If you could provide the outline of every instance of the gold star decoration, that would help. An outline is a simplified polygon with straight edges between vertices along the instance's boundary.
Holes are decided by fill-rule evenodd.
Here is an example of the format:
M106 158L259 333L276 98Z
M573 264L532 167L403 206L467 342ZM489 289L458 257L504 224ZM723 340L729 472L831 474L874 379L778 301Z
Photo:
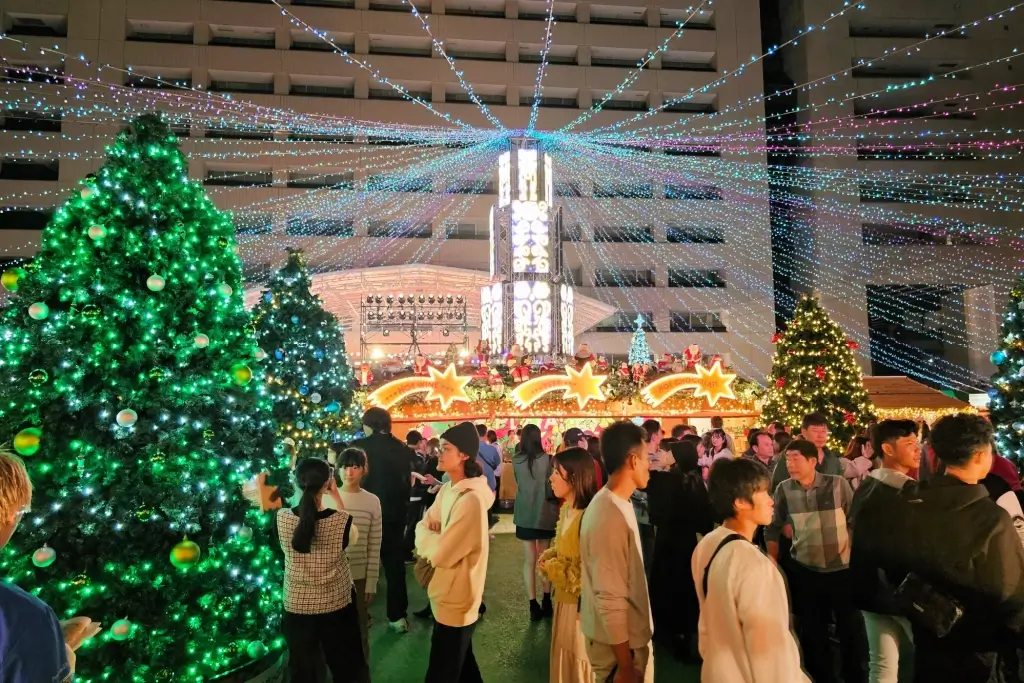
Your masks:
M674 394L687 389L694 389L694 399L705 398L710 406L714 407L721 398L735 399L736 397L731 385L736 378L735 373L724 373L720 363L715 363L710 369L700 365L696 365L696 373L679 373L660 378L647 386L642 392L642 398L655 408Z
M466 392L466 387L471 380L472 376L457 376L455 364L449 364L443 373L432 366L428 366L432 382L425 401L438 400L443 410L447 410L454 401L470 402L470 398Z
M607 380L607 375L593 375L591 363L585 363L580 371L570 366L566 368L569 381L563 397L566 401L575 397L580 409L583 409L590 400L603 401L607 399L599 387Z

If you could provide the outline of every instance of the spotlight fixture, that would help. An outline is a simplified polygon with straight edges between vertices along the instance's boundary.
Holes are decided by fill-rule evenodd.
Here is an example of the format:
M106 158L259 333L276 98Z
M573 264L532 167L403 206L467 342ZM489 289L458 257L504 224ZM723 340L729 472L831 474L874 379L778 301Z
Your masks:
M425 302L425 298L424 295L420 294L418 298L419 303L422 304Z
M450 295L448 295L446 299L446 303L450 305L451 304L453 303L453 297Z
M393 320L394 318L395 320L395 313L393 312L389 312L388 315L389 319Z
M428 298L428 302L431 304L433 304L435 300L435 299L434 295L429 295Z
M379 294L378 293L375 297L375 299L376 303L380 304L382 301L382 296Z
M386 329L384 329L383 332L383 336L388 337L390 334L390 330Z
M462 312L461 311L457 311L455 314L455 319L457 320L461 320L463 316Z
M367 295L366 299L366 303L370 304L371 303L373 302L373 296L371 295Z
M401 320L405 320L406 318L406 313L404 310L399 312L399 317Z
M393 297L392 295L388 295L386 298L386 302L389 304L392 304L393 302Z
M404 304L405 300L405 296L403 295L398 295L397 299L399 304Z
M444 337L448 337L450 333L448 328L443 328L442 331L442 336Z
M456 298L456 303L457 303L461 304L463 301L463 297L462 295L458 295Z

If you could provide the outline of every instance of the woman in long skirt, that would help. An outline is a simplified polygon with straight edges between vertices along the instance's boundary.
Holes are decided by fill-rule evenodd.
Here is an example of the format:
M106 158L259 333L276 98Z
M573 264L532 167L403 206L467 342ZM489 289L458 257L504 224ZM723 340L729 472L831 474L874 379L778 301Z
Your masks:
M555 455L550 480L553 493L564 502L561 508L553 546L543 553L540 559L540 568L554 586L554 614L550 655L550 683L593 683L593 674L586 652L585 639L582 632L578 607L581 591L580 549L579 545L581 521L586 508L596 493L594 460L587 450L580 448L570 448Z

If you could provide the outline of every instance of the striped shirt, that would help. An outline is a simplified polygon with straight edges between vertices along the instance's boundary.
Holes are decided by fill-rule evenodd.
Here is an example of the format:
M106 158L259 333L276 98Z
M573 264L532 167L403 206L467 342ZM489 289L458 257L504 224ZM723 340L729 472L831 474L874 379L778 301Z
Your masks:
M352 494L341 489L340 493L346 512L352 516L354 525L358 530L358 539L346 548L353 580L365 579L367 593L376 593L376 588L378 583L382 534L382 512L379 498L365 489Z
M788 479L780 483L774 494L775 509L772 524L765 529L765 541L777 543L785 526L790 525L793 531L791 557L799 564L809 569L825 572L837 571L848 568L850 553L850 536L848 526L848 515L854 494L848 482L841 476L816 473L813 481L807 489L794 479Z

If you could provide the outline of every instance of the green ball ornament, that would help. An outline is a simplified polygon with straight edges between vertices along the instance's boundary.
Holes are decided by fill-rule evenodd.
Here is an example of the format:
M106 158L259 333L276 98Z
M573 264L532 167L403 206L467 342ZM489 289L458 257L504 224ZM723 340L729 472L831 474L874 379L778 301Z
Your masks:
M232 287L226 283L222 283L217 286L216 291L222 296L228 297L232 295L233 291Z
M115 622L114 623L110 630L110 634L113 639L119 641L123 641L132 637L134 630L134 625L129 619L122 619Z
M148 289L154 292L158 292L163 290L166 283L164 278L160 275L154 274L147 278L146 284Z
M87 233L90 239L97 241L103 239L107 234L107 229L102 225L97 224L89 227Z
M266 655L267 649L263 643L258 641L252 641L247 647L246 652L249 657L254 660L259 659Z
M43 546L35 551L32 556L32 561L35 566L40 568L44 568L48 567L54 563L56 559L56 551L44 544Z
M49 314L49 307L44 303L38 302L29 306L28 311L29 317L35 320L43 320L47 318Z
M170 561L172 565L179 569L187 569L192 567L199 562L201 555L201 549L197 544L189 540L186 535L182 541L175 545L170 554Z
M242 363L237 363L231 367L230 372L234 383L239 386L245 386L250 383L253 378L253 373L249 367Z
M19 267L6 270L0 276L0 283L6 291L17 292L19 285L19 280L27 274L24 269Z
M254 532L252 528L246 525L243 525L238 529L237 536L240 540L247 543L253 538Z
M48 381L48 373L42 369L37 369L30 372L28 379L33 386L40 386L44 384Z
M32 427L21 430L15 437L13 444L15 451L20 455L28 457L37 453L41 446L41 441L42 429Z

